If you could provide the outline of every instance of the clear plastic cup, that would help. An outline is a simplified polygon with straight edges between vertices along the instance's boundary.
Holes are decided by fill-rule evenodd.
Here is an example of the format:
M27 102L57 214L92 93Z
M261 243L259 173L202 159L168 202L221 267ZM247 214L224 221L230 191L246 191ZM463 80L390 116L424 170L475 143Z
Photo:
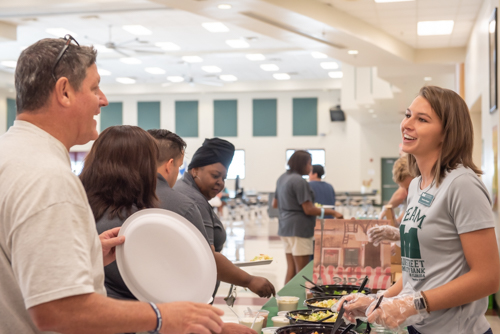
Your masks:
M254 317L244 317L239 319L239 323L249 328L251 328L257 332L258 333L260 333L262 330L263 325L264 317L260 316L256 318ZM254 324L254 320L255 318L255 322ZM253 326L252 328L252 324L253 322Z
M269 311L265 310L253 311L252 309L251 313L248 309L245 309L244 312L245 317L250 317L254 318L258 315L264 317L263 326L264 327L266 327L267 326Z
M286 317L286 316L288 312L289 311L279 311L277 314L277 316L281 316Z
M298 305L299 297L291 296L278 296L280 297L276 297L277 301L278 309L280 311L290 311L297 310Z
M262 334L275 334L276 330L280 327L266 327L268 328L263 328L262 330Z
M288 326L290 324L290 320L287 318L283 316L276 316L272 318L273 324L273 326L278 327Z

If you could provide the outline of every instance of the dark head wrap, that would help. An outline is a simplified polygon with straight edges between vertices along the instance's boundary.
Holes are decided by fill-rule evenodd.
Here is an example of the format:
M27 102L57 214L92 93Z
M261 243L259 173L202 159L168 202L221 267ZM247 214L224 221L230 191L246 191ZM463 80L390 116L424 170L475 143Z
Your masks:
M225 140L218 138L213 138L211 139L206 139L201 147L197 149L188 167L188 169L205 166L217 163L221 163L223 165L228 169L232 161L235 150L235 148L233 144Z

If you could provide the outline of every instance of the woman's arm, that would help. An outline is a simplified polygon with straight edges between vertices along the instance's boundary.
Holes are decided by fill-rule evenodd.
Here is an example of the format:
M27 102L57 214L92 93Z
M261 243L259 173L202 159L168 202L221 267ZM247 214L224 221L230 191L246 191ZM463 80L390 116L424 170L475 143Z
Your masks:
M496 237L495 232L493 228L489 228L462 234L460 236L462 246L466 260L470 268L469 272L440 287L423 292L427 299L429 312L463 305L485 297L498 291L500 278L500 263Z
M384 294L384 297L393 297L397 295L402 291L403 285L402 283L403 281L402 277L388 289L387 290Z
M321 209L315 206L314 205L311 201L307 201L301 204L305 214L307 215L314 216L320 216L321 214ZM331 215L335 217L340 219L344 217L343 216L342 214L332 209L324 209L324 215Z

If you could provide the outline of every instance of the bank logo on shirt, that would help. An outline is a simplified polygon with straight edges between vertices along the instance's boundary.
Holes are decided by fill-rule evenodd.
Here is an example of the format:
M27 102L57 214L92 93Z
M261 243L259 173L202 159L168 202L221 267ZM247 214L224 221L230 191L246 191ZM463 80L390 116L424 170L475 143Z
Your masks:
M415 280L421 280L425 279L425 261L421 259L420 246L418 238L418 230L421 229L426 216L421 214L421 210L417 206L408 208L400 226L401 246L402 266L402 270L408 273L411 278ZM412 223L411 222L418 225L412 227L406 232L405 226Z

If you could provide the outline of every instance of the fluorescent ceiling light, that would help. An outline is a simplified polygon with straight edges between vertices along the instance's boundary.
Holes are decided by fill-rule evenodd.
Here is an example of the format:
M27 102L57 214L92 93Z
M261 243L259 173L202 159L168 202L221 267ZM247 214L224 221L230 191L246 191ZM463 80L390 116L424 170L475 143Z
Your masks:
M135 35L151 35L152 33L152 31L148 29L141 25L125 25L121 27L128 32L129 32Z
M336 79L339 79L343 77L343 72L341 71L333 71L328 73L329 77Z
M233 75L221 75L219 76L220 80L228 82L232 82L237 81L237 77Z
M248 54L247 53L246 58L252 61L259 61L264 60L267 58L262 54Z
M203 71L210 73L218 73L222 71L221 68L220 68L216 66L203 66L201 67Z
M432 81L432 77L424 77L424 81Z
M115 79L117 80L116 81L123 84L132 84L136 83L136 80L131 78L125 77L119 77Z
M415 1L413 0L373 0L377 3L383 3L398 2L404 2Z
M348 54L352 55L356 55L360 52L357 50L350 50L349 49Z
M129 64L141 64L142 62L141 60L133 57L126 57L124 58L120 58L120 60L122 63Z
M320 65L323 69L338 69L339 67L338 63L334 62L321 62Z
M231 9L233 7L229 4L220 4L219 3L218 8L223 10L227 9Z
M167 76L167 80L171 82L176 82L174 83L182 82L184 81L184 77L180 76Z
M5 67L11 68L15 68L17 64L17 62L12 60L13 61L10 60L6 61L1 61L0 64Z
M277 65L273 64L263 64L259 66L261 67L260 68L265 71L278 71L279 69L279 67Z
M73 37L77 37L78 35L75 33L67 29L63 28L49 28L45 30L48 33L57 37L63 37L67 34L69 34Z
M319 59L329 58L328 57L326 54L319 52L311 52L311 56L314 58Z
M449 35L453 32L454 22L453 20L443 20L441 21L422 21L418 22L417 30L418 36L441 35Z
M210 32L214 33L221 32L228 32L229 30L229 28L221 22L204 22L206 23L202 23L203 28L204 28Z
M98 72L100 76L110 76L111 74L112 73L108 70L103 69L99 68L98 67Z
M197 56L184 56L183 55L182 60L189 63L196 63L203 62L203 59L201 57Z
M161 68L157 67L148 67L144 69L146 70L145 71L152 74L164 74L167 72Z
M233 40L226 40L226 44L233 48L248 48L250 45L245 41L241 39L237 39Z
M170 42L157 42L159 43L155 43L155 46L162 48L164 50L169 51L173 51L180 50L180 46L177 45L177 44Z
M278 80L289 80L291 78L289 74L285 73L276 73L272 75L274 76L273 77Z
M93 46L98 52L103 53L109 53L113 52L113 49L108 48L104 45L100 44L94 44Z

